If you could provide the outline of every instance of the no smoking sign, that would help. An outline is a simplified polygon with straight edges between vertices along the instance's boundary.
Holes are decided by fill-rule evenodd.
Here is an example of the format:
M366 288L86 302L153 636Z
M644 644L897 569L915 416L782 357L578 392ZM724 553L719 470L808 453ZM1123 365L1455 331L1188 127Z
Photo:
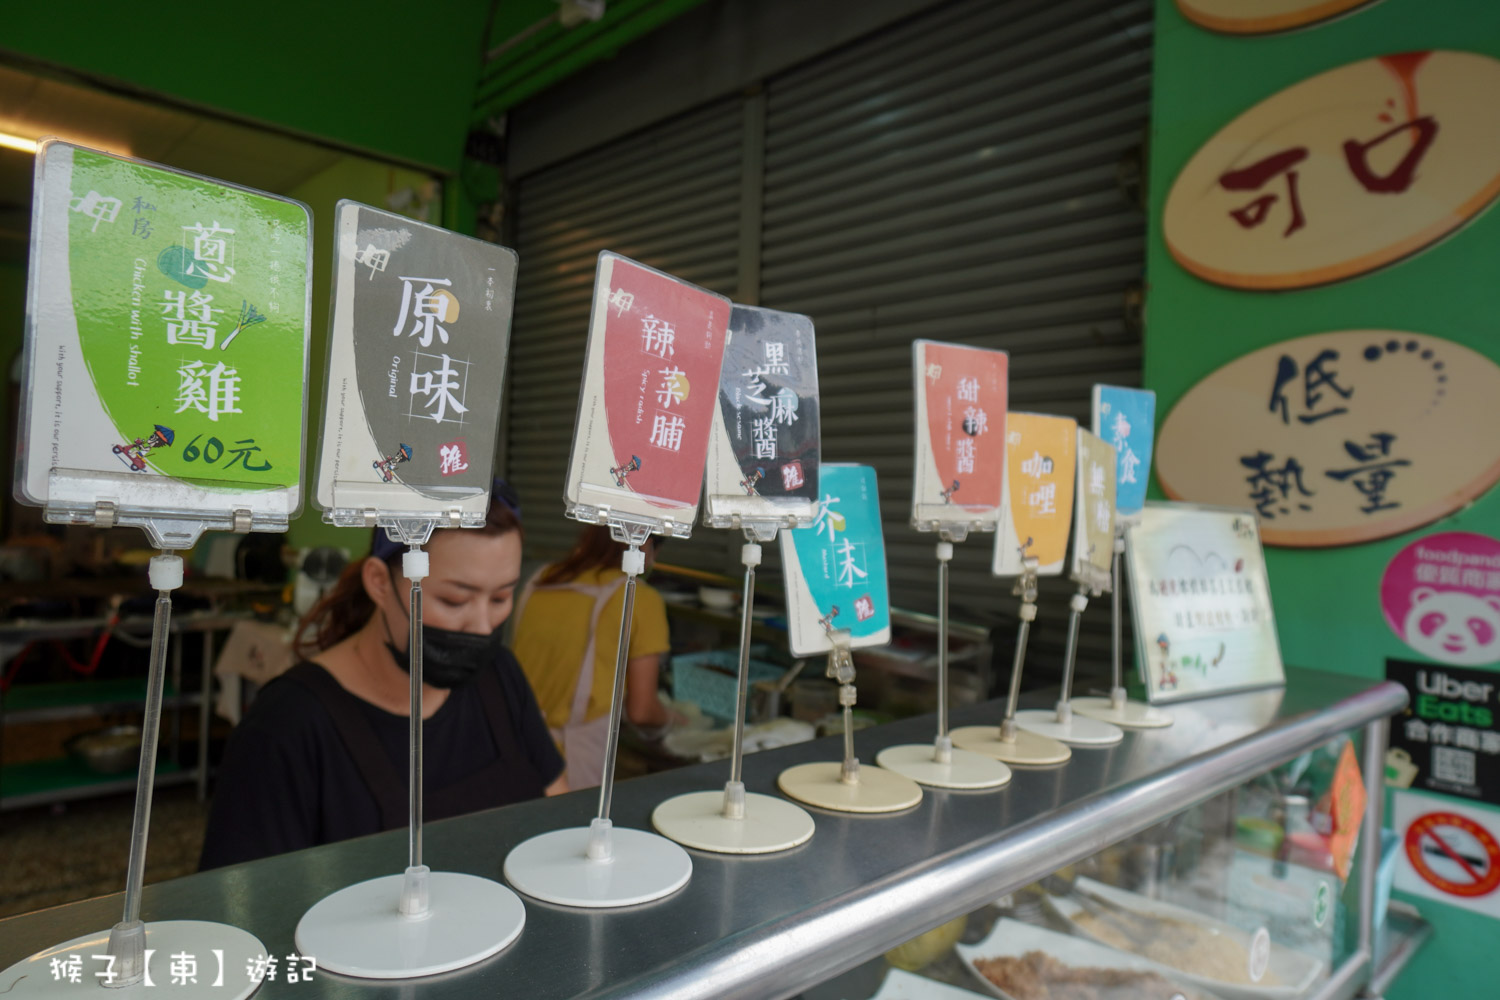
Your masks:
M1450 904L1500 917L1500 841L1495 834L1500 828L1500 814L1402 792L1396 796L1394 818L1403 835L1402 861L1397 874L1397 888Z

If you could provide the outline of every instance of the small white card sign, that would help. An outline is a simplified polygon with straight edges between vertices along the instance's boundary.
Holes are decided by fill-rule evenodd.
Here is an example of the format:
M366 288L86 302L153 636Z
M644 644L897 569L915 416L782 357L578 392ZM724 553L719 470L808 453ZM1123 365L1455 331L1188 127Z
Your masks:
M1147 502L1138 521L1126 530L1126 548L1138 658L1150 702L1161 703L1285 683L1266 569L1255 516L1251 511L1177 503Z

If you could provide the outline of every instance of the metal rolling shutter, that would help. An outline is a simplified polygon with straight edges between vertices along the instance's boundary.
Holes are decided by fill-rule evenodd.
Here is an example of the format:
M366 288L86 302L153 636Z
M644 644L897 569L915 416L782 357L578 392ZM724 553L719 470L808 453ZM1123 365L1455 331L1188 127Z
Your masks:
M934 539L909 528L912 435L910 342L922 337L1003 349L1011 354L1011 408L1069 415L1087 421L1092 383L1140 384L1141 340L1123 322L1123 293L1144 271L1145 219L1118 190L1117 163L1144 136L1149 114L1152 10L1150 0L969 0L931 10L767 82L760 294L762 304L812 315L818 333L825 461L869 462L878 470L894 603L926 613L936 609ZM954 614L986 622L1014 620L1009 588L989 575L991 536L959 545L952 572ZM1045 588L1035 645L1048 660L1061 645L1068 585L1054 580ZM1096 662L1108 656L1108 613L1102 600L1085 619L1084 656Z
M522 179L517 190L517 247L520 263L510 360L507 435L507 474L520 496L526 514L528 562L557 557L571 545L579 526L564 517L562 495L582 370L597 252L608 248L716 291L733 296L737 281L743 117L740 99L734 98L695 110ZM714 571L726 568L726 540L724 534L699 528L689 542L674 542L667 560Z

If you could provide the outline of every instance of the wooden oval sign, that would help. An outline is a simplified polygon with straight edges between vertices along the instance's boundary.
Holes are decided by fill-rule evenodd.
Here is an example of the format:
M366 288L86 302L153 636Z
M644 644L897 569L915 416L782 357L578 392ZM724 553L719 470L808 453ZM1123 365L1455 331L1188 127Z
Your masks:
M1485 208L1500 190L1500 84L1500 61L1471 52L1422 51L1366 59L1311 77L1263 101L1229 123L1193 156L1171 187L1163 214L1164 237L1171 253L1183 267L1206 280L1236 288L1267 290L1298 288L1340 280L1395 262L1441 239Z
M1174 499L1257 509L1265 544L1289 547L1346 546L1398 534L1442 517L1487 491L1500 477L1500 365L1464 346L1427 335L1377 329L1321 333L1286 341L1252 352L1211 373L1180 399L1164 422L1157 449L1157 475L1165 494Z
M1177 7L1186 18L1210 30L1232 34L1260 34L1290 30L1338 16L1373 3L1378 0L1177 0Z

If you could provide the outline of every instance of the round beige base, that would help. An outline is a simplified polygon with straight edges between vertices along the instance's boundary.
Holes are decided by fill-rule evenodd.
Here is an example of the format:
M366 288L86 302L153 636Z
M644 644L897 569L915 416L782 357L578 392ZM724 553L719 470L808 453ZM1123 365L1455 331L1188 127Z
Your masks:
M900 811L917 805L922 799L922 788L909 778L877 767L861 765L858 784L847 784L840 780L842 762L821 762L799 765L782 772L778 778L778 785L785 794L809 805L833 811L857 813L882 813Z
M661 803L652 813L652 824L659 833L686 847L716 853L747 855L778 852L800 845L811 838L815 830L813 818L803 809L781 798L753 793L746 794L744 818L736 820L723 816L724 791L704 791L676 796Z
M1066 723L1058 723L1056 711L1048 708L1018 711L1015 717L1018 727L1072 745L1088 747L1102 747L1119 743L1125 734L1119 727L1090 718L1075 715Z
M1030 766L1045 766L1065 763L1071 756L1071 749L1059 741L1031 732L1017 729L1016 740L1009 742L999 739L1000 730L999 726L970 726L953 730L950 735L957 747L1011 764Z
M1082 697L1073 699L1071 703L1074 713L1127 728L1164 728L1173 725L1173 716L1168 712L1145 703L1127 700L1121 708L1115 708L1108 697Z
M911 744L886 748L877 755L876 762L880 767L905 776L923 785L942 788L966 790L998 789L1008 784L1012 776L1011 770L997 759L962 749L952 749L949 763L940 763L935 760L934 746L930 744Z

